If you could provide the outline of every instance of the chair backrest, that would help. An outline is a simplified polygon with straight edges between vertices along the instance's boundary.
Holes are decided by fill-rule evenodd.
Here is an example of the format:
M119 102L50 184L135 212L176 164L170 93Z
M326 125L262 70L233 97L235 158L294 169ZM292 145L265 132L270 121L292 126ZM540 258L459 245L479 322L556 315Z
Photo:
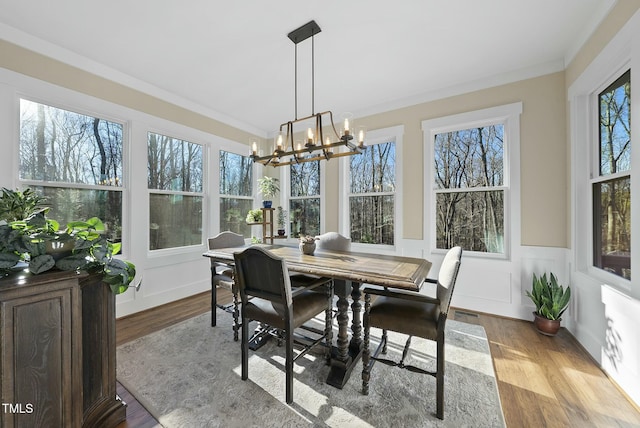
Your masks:
M336 232L328 232L316 237L320 239L316 243L318 249L322 249L338 251L349 251L351 248L351 239L344 236Z
M461 261L462 251L462 247L457 246L450 249L445 256L440 269L438 276L437 293L437 297L440 301L440 308L441 314L447 314L448 312Z
M245 245L244 236L230 231L224 231L213 237L208 239L208 248L211 249L223 248L238 247Z
M290 313L292 305L291 285L285 260L260 247L253 246L234 254L236 273L236 279L243 305L247 304L248 297L253 296L271 301L277 312L285 319Z
M210 250L214 249L225 248L240 247L245 245L244 236L230 231L223 231L218 234L214 237L208 238L208 247ZM221 265L210 258L212 270L216 266Z

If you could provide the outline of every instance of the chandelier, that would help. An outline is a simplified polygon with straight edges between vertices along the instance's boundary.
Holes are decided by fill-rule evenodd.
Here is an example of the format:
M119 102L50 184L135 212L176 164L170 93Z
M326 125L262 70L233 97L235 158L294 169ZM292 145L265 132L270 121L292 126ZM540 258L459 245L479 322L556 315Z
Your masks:
M295 44L295 119L281 124L278 133L274 139L273 151L269 150L270 154L263 156L258 153L257 143L253 141L251 158L256 162L274 167L341 157L361 154L364 147L365 131L364 127L355 128L352 114L344 113L340 132L335 126L332 111L326 111L315 114L314 97L314 36L322 30L313 20L288 34L288 38ZM297 44L311 37L312 53L312 86L312 114L302 118L298 118L297 103L298 99L297 90ZM298 140L294 141L295 135L298 135ZM323 126L323 117L325 121Z

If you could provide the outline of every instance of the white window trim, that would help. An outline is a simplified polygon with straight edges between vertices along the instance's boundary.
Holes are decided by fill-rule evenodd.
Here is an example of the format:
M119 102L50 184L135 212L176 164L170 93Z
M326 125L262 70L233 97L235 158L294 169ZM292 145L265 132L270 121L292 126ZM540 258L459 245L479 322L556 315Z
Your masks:
M396 126L367 131L365 143L368 146L379 144L391 141L395 142L395 192L391 192L395 195L394 204L394 245L352 243L352 248L356 251L365 251L387 252L391 254L396 253L402 237L403 226L402 219L403 198L402 171L404 125ZM341 164L339 171L339 212L341 213L338 227L342 235L350 237L349 188L349 157L340 158Z
M325 195L326 181L326 163L321 160L319 164L320 166L320 193L317 195L306 197L297 197L293 199L320 198L320 223L319 227L321 232L325 230L326 216L326 199ZM290 182L290 168L280 168L280 205L288 210L288 216L290 215L290 202L291 198L290 193L291 189ZM291 236L291 231L289 230L290 218L291 217L287 217L288 220L285 226L285 232L288 238L279 242L283 243L297 243L298 239Z
M148 187L148 170L146 167L147 174L145 180L145 186L147 194L147 222L149 218L149 212L150 198L152 194L165 195L178 195L196 197L202 197L202 217L201 222L203 232L201 236L201 242L197 244L176 247L172 247L152 250L150 249L149 236L147 233L146 249L148 257L152 258L165 255L170 255L188 252L196 248L202 248L205 244L207 236L203 233L207 228L208 211L207 196L211 188L208 186L209 178L209 171L210 167L208 146L201 136L196 135L190 132L180 132L163 128L148 127L146 132L145 149L145 159L148 163L148 137L150 133L163 136L201 146L202 150L202 160L203 176L202 188L201 192L177 191L170 190L152 189Z
M224 195L220 193L220 172L219 168L220 156L220 151L228 152L243 156L250 156L249 150L248 146L232 141L217 137L217 144L210 148L215 152L210 155L211 160L209 170L209 189L210 201L209 206L211 230L208 236L214 236L221 232L220 227L220 199L224 197L249 200L253 201L253 206L263 206L257 199L257 177L262 177L262 164L259 169L258 164L254 163L252 167L253 180L252 181L252 196Z
M87 190L99 190L118 191L122 193L122 226L123 246L121 252L115 258L122 258L124 253L128 258L132 253L132 242L130 210L131 172L131 121L125 118L124 114L113 114L121 112L111 108L109 103L99 100L40 81L34 82L30 79L7 71L7 80L18 80L17 89L11 91L13 96L13 110L17 119L11 141L17 143L11 148L15 151L12 156L12 179L16 188L41 186L48 187L72 188ZM89 185L78 183L52 182L44 182L37 180L19 179L20 123L20 103L21 99L88 116L102 119L122 125L122 177L123 185L119 187L111 186Z
M639 86L640 55L633 56L631 25L626 25L609 45L571 86L568 91L568 100L570 105L572 192L572 245L575 270L604 284L610 285L626 294L634 294L631 281L593 266L593 217L592 182L597 178L599 169L599 125L597 120L598 114L598 94L607 87L627 70L631 68L631 103L631 123L640 123L640 96L636 96ZM634 212L640 204L640 193L632 189L638 189L639 180L633 170L640 171L640 157L632 149L631 154L631 193L632 227L631 250L632 254L638 251L639 234L634 232ZM631 257L631 268L638 276L639 264ZM640 20L637 13L635 20Z
M513 249L520 245L521 230L520 209L520 116L522 112L522 102L510 104L422 121L422 128L424 139L424 214L425 220L423 233L426 248L430 249L431 253L445 253L447 249L436 249L436 194L434 190L434 143L436 134L464 129L468 129L484 125L500 123L504 125L504 180L503 184L504 194L504 254L474 252L468 251L466 256L511 260Z

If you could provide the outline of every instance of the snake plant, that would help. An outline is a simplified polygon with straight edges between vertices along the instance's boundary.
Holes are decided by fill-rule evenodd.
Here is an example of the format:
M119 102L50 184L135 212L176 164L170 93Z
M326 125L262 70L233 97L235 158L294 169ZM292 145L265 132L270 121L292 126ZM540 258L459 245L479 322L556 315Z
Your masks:
M527 291L526 294L532 300L536 307L536 314L550 320L558 320L567 308L571 295L570 288L568 285L565 290L564 287L558 283L557 278L552 272L549 280L546 273L539 277L533 274L533 284L531 292Z

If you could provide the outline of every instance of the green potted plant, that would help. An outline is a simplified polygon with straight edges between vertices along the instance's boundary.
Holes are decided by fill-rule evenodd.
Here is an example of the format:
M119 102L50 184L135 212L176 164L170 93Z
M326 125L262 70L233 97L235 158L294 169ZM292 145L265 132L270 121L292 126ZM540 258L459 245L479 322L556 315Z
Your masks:
M262 221L262 210L260 209L250 209L246 217L246 223L250 224L257 223L261 223Z
M110 243L103 235L105 228L101 220L95 217L85 221L77 221L68 223L65 229L61 230L58 222L45 216L49 208L40 208L36 205L24 203L23 206L32 208L21 212L29 214L27 218L19 219L9 218L6 209L0 223L0 271L8 272L21 263L33 274L39 274L55 268L70 271L85 271L89 273L100 273L104 282L108 284L115 295L124 292L135 278L136 272L135 265L131 262L114 258L121 248L121 243ZM17 195L18 191L5 191L0 201L0 206L6 207L11 201L20 200L21 196ZM24 191L22 197L26 194L29 198L38 199L34 194Z
M6 188L2 188L2 194L0 197L0 220L4 220L7 222L21 220L28 218L37 212L49 209L44 206L44 198L35 193L32 189L27 188L23 191L17 190L11 190Z
M278 229L277 232L279 236L284 236L286 232L285 228L285 224L288 212L285 210L280 206L278 206L277 209L277 225Z
M273 177L265 176L257 180L258 184L259 192L264 196L263 205L264 208L272 208L272 199L280 190L279 185L279 179Z
M570 300L571 295L570 286L565 288L557 282L557 278L552 272L548 280L545 272L541 277L533 275L533 283L531 292L527 291L526 294L533 302L536 308L534 315L534 325L540 333L551 336L555 336L560 328L561 317L567 308Z

